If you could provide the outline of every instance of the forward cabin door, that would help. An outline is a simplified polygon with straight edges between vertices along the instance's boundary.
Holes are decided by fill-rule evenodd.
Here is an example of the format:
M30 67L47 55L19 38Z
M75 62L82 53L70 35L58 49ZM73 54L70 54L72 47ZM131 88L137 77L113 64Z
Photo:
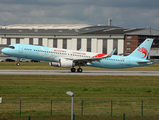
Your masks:
M23 54L20 54L20 57L19 58L27 58L27 53L23 51L23 45L20 44L19 46L19 53L23 53ZM31 51L30 52L31 53ZM25 54L24 54L25 53Z
M19 45L19 53L23 53L23 45Z

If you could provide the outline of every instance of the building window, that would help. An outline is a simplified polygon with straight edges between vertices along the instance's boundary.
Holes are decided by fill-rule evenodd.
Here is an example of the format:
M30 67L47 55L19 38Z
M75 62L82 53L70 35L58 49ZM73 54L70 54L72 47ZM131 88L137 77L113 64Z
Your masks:
M127 45L131 45L131 42L127 42Z
M20 43L20 38L16 38L16 43Z
M150 56L150 59L159 59L159 56Z
M129 47L127 47L126 50L129 51L132 49Z
M77 38L77 50L80 50L81 48L81 38Z
M118 39L114 39L113 42L113 51L116 47L116 50L114 54L115 55L117 55L118 50L117 52L118 48Z
M127 39L131 39L133 37L131 36L127 36Z
M53 47L57 48L57 38L54 38L53 41Z
M103 53L107 54L107 39L103 39Z
M42 47L42 38L39 38L38 41L38 45L41 45Z
M32 45L33 45L33 38L29 38L29 44Z
M11 38L7 38L7 45L10 45L11 43Z
M138 40L141 39L139 40L144 40L148 37L146 36L138 36Z
M67 49L67 39L63 39L63 49Z
M87 41L87 52L91 52L91 38L88 38Z
M138 40L138 46L144 41L142 40Z

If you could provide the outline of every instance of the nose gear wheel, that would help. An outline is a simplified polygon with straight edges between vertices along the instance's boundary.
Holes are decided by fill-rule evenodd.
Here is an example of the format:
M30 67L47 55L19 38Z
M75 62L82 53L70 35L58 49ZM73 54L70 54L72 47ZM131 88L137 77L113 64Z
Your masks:
M20 65L19 61L20 63L20 59L18 57L16 65L19 66Z

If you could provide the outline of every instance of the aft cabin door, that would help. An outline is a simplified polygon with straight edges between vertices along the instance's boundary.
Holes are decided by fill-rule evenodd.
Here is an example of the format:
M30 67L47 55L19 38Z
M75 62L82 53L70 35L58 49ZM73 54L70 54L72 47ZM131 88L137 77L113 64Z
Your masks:
M19 53L23 53L23 45L19 45Z
M126 66L130 66L130 58L126 58Z

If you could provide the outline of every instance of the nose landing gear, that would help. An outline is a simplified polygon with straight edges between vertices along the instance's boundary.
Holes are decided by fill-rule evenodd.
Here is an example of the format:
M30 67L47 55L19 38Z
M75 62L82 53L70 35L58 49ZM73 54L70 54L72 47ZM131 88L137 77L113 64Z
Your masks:
M20 59L18 57L16 65L19 66L20 64Z
M21 63L16 63L17 66L21 65L19 64Z

